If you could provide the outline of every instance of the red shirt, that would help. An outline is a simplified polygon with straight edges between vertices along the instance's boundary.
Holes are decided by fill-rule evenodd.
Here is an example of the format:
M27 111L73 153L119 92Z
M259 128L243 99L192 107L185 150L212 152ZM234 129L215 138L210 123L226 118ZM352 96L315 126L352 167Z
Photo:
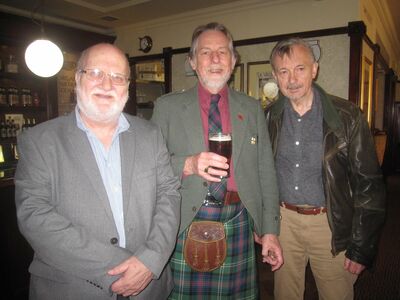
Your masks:
M198 86L198 97L199 101L202 124L203 130L203 134L204 142L208 150L208 119L209 111L211 100L211 93L207 90L199 83ZM225 84L225 87L219 92L220 98L218 105L221 117L222 133L232 133L232 129L231 125L230 116L228 94L228 88ZM230 163L230 176L227 181L227 191L237 191L237 186L234 177L234 168L232 160ZM234 137L232 134L232 140Z

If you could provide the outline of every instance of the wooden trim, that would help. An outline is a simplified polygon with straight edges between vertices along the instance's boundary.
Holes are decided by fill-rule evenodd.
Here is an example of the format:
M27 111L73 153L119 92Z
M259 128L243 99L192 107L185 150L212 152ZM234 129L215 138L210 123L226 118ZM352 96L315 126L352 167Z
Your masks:
M376 108L377 100L377 74L378 68L377 70L378 64L377 55L379 51L379 46L375 45L371 48L373 48L373 64L372 85L371 114L371 120L370 127L373 132L375 131Z
M165 93L169 93L171 91L172 83L172 48L170 47L163 49L164 65L165 86Z
M242 46L258 44L266 43L275 42L289 38L293 37L308 38L322 36L326 36L343 34L347 34L347 27L339 27L335 28L317 30L300 32L287 34L282 34L278 35L270 36L255 38L239 40L234 42L234 47Z
M151 60L163 59L164 57L162 53L158 53L160 54L155 54L139 56L129 57L128 62L129 60L130 65L134 64L135 63L144 61Z
M294 33L287 34L283 34L271 36L267 36L255 38L238 40L233 42L234 47L252 45L266 43L274 42L285 39L290 37L311 38L311 37L326 36L344 34L348 34L348 27L338 27L334 28L324 29L318 30L306 31ZM171 50L172 55L189 53L191 47L186 47L182 48L177 48Z
M361 99L361 78L362 56L362 39L366 32L366 27L363 22L359 21L355 22L349 22L348 27L348 34L350 38L350 50L349 73L349 89L348 100L354 103L359 106Z

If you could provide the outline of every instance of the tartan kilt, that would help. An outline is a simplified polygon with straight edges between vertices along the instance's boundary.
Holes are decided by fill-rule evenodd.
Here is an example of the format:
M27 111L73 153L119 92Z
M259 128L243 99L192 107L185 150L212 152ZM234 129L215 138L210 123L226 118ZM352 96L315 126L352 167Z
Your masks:
M227 250L226 259L221 267L211 272L198 272L190 268L185 262L183 253L184 243L188 229L184 231L179 235L176 247L172 257L170 263L175 285L173 290L168 299L173 300L198 299L245 299L252 300L258 298L256 259L253 234L252 221L242 203L238 203L221 207L223 208L201 206L194 220L210 220L223 222L226 234Z

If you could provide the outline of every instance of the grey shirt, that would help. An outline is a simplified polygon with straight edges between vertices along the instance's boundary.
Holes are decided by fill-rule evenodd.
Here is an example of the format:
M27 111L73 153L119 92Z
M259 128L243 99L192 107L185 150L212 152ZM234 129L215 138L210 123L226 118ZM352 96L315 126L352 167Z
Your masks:
M295 111L289 101L290 100L286 100L283 115L282 128L279 139L277 152L276 165L278 183L280 195L280 201L298 205L306 204L314 206L325 206L325 198L322 179L323 136L323 115L322 106L319 93L314 89L314 96L311 109L302 116Z

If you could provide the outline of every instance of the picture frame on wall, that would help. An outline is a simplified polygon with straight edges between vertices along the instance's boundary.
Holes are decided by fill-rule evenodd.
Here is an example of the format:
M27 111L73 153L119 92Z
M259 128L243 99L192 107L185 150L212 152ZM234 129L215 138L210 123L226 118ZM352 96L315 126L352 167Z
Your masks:
M272 74L272 67L269 61L260 61L256 62L251 62L247 63L247 94L255 99L260 100L263 107L264 108L270 103L276 99L278 95L278 87L274 78Z
M259 79L268 78L273 78L272 73L272 67L269 61L259 61L257 62L251 62L247 63L247 94L250 96L260 100L262 97L262 86L259 85L264 81Z
M371 60L367 57L363 57L362 63L361 82L361 88L360 107L364 114L370 126L372 121L372 109L373 111L372 102L372 93L373 71L373 65Z
M241 92L245 91L244 90L244 66L242 62L241 64L237 64L234 69L228 82L229 87L230 87L236 91Z

